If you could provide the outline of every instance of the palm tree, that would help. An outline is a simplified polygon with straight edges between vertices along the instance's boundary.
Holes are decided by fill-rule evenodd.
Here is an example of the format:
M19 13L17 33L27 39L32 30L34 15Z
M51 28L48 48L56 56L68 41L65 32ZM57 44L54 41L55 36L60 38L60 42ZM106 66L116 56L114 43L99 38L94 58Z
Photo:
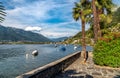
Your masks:
M94 38L95 44L97 42L98 38L98 32L97 29L98 31L97 25L98 27L98 20L97 22L98 18L97 20L97 14L95 2L97 0L92 0L92 4L93 14L93 18L94 28L93 26L94 32Z
M2 2L0 2L0 23L3 23L1 22L5 20L4 16L6 16L6 13L4 12L5 10L4 5L3 7Z
M84 60L85 63L87 59L86 55L86 51L85 38L85 30L86 18L89 17L90 12L91 14L90 6L90 2L87 0L82 0L78 3L75 3L75 7L73 9L73 17L77 22L80 18L81 19L82 27L82 49Z
M92 0L92 6L94 6L94 9L93 10L94 10L93 15L94 17L96 17L96 20L95 20L97 24L97 30L98 30L98 33L97 34L98 34L98 37L101 37L102 36L102 33L101 33L101 27L100 26L101 19L103 21L102 19L104 19L107 20L108 18L111 19L111 16L112 16L111 8L113 7L114 4L112 3L112 0ZM94 12L96 12L96 13L94 13ZM94 14L96 14L96 16ZM95 9L95 8L97 8ZM95 11L95 10L97 10ZM107 21L106 22L107 23ZM102 18L102 19L101 18Z

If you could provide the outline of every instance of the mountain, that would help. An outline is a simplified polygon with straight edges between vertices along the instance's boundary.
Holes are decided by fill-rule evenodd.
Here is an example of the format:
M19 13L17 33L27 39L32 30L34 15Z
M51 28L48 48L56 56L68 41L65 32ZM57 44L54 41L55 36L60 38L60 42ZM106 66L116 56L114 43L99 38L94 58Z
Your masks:
M52 38L51 40L55 42L60 42L65 40L69 38L70 37L62 37L58 38Z
M0 41L28 41L41 42L48 42L52 41L40 34L34 33L29 31L25 31L21 29L14 28L10 27L5 27L1 25L0 26Z

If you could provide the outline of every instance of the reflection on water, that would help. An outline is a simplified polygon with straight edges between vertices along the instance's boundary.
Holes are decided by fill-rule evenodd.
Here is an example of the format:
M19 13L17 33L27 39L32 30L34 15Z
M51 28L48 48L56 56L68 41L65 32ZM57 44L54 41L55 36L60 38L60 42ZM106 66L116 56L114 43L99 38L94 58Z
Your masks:
M65 45L66 51L62 51L60 50L61 46L65 46L64 45L57 45L57 47L54 46L56 45L49 44L51 45L46 44L42 45L32 44L34 45L0 45L0 78L14 78L19 75L29 71L36 68L44 65L61 58L65 56L70 54L79 50L81 50L81 49L80 45L76 50L74 50L74 46L72 45L66 45L66 47ZM35 51L33 50L38 50L38 56L36 56L36 57L32 55L32 51ZM89 47L86 48L89 50L91 50L91 48Z

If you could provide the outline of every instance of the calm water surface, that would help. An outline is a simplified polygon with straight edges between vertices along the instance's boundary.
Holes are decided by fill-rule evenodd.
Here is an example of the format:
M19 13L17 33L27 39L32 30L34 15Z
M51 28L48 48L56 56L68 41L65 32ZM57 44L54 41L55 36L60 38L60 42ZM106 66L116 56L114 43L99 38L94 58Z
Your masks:
M63 57L79 50L81 50L81 49L80 45L76 50L74 50L74 46L72 45L67 45L67 46L62 45L58 45L58 47L54 47L56 46L52 44L48 44L40 45L35 44L31 45L0 45L0 78L14 78L19 75L32 70L36 68L44 65L59 59ZM34 50L37 49L39 53L37 57L32 56L32 51ZM66 51L61 51L60 48L64 46L65 47L66 47ZM91 47L87 47L87 50L92 50L92 48Z

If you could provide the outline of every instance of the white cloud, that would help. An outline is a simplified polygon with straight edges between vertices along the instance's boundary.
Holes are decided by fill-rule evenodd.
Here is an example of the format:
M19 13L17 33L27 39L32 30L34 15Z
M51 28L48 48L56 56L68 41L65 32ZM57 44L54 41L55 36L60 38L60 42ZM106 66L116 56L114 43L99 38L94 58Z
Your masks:
M63 32L59 33L61 32L43 32L40 34L44 34L44 36L51 38L55 38L64 37L68 37L72 35L73 35L73 33L71 34L72 33Z
M72 23L73 24L77 22L71 20L74 20L72 19L72 15L70 13L72 9L73 4L74 6L74 1L76 0L67 0L69 1L61 0L66 3L63 4L59 2L62 2L59 0L56 2L55 2L56 0L52 1L54 0L39 0L37 1L36 1L32 3L27 3L24 5L19 6L15 6L15 8L14 9L6 10L7 14L6 20L3 23L3 25L13 27L20 28L31 31L40 31L39 33L44 35L48 37L57 37L70 36L75 34L80 30L78 29L73 29L77 26L72 27ZM52 18L65 19L66 21L67 22L54 23L50 22L52 23L44 22L47 20ZM52 9L54 13L54 15L49 14L49 13ZM20 0L20 2L25 2L24 0ZM16 2L19 0L14 0L14 2ZM42 27L42 32L41 30ZM39 26L41 27L38 27ZM71 27L73 28L70 28Z
M41 31L42 28L40 27L29 27L31 26L27 27L24 29L27 31Z
M72 36L79 32L80 31L80 27L79 23L78 26L71 26L72 23L74 25L75 22L64 22L64 23L50 24L41 24L42 28L42 31L39 33L42 34L47 37L52 38L65 37L66 36L67 37Z
M30 5L26 4L24 5L26 6L20 6L22 7L15 6L15 8L13 9L6 10L7 14L6 20L3 22L8 23L7 20L8 19L14 20L13 21L13 23L15 19L16 21L24 23L26 22L30 23L28 22L35 22L37 20L42 21L46 19L48 19L52 16L49 16L49 14L47 12L55 7L54 2L44 1L37 1L33 3L28 4Z

